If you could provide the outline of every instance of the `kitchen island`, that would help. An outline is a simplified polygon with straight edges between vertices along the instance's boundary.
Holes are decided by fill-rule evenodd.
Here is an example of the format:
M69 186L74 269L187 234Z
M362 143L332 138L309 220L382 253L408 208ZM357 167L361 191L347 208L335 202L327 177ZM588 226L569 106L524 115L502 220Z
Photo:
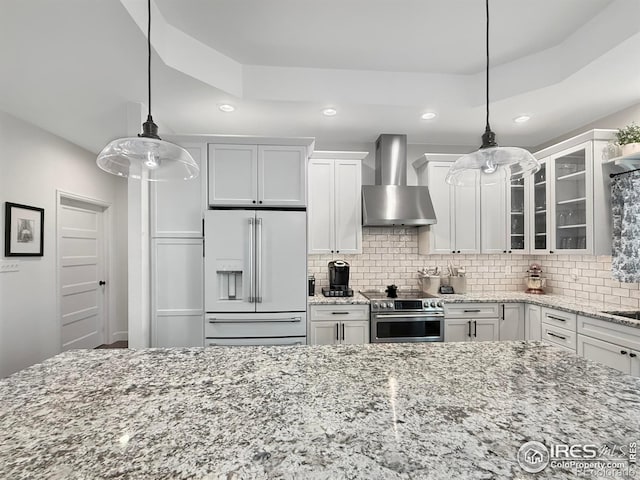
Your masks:
M356 346L327 346L69 351L0 381L0 479L65 478L180 479L184 478L267 479L277 478L324 479L356 478L375 479L575 478L571 470L550 466L535 476L522 471L515 456L524 442L624 445L640 440L640 380L537 342L380 344ZM620 456L609 452L604 458Z

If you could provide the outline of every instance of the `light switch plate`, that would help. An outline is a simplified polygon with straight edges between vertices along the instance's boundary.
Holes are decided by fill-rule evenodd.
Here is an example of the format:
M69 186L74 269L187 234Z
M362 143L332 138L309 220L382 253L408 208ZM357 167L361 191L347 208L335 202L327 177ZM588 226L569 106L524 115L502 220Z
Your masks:
M19 261L15 260L0 260L0 273L18 272L19 270L20 265Z

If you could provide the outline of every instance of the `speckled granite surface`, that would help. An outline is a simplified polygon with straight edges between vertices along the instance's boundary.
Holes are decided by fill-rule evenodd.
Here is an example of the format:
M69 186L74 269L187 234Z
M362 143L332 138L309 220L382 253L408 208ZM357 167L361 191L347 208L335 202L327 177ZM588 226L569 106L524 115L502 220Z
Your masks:
M550 467L535 476L523 474L516 461L516 452L525 441L623 444L640 439L640 380L540 343L507 342L499 343L437 343L348 346L278 347L70 351L0 381L0 478L17 479L384 479L556 479L575 478L571 471Z
M636 328L640 328L640 321L606 314L601 311L627 311L631 309L615 305L610 305L599 302L593 302L555 294L535 295L520 292L507 291L503 292L477 293L442 295L438 296L446 303L487 302L518 303L529 303L602 319L611 322ZM369 304L368 299L357 292L351 301L344 299L338 299L320 296L310 297L309 304L341 304L348 303Z
M493 293L477 293L444 295L440 295L444 302L449 303L482 302L523 303L529 303L588 316L598 318L623 325L640 328L640 321L611 315L603 313L601 311L624 311L630 309L616 305L608 305L601 302L590 302L585 300L559 295L550 294L538 295L527 294L523 292L495 292Z
M308 302L310 305L315 304L323 305L324 304L333 305L356 304L368 304L370 303L368 299L358 292L354 291L354 297L326 297L320 293L312 297L308 297Z

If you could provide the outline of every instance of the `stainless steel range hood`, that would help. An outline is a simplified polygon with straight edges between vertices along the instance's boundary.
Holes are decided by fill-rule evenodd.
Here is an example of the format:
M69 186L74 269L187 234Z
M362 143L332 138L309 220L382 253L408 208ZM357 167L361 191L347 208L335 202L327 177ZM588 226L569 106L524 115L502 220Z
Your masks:
M378 137L376 144L375 185L366 185L362 187L363 211L363 226L388 226L393 225L416 226L435 224L436 219L428 188L424 186L407 186L407 160L406 135L388 134L383 134Z

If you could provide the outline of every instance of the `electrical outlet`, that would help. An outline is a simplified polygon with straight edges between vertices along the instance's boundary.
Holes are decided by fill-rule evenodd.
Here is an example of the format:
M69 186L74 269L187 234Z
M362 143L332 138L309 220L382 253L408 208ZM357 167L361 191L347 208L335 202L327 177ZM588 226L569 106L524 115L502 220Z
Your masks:
M0 263L0 273L18 272L19 270L19 262L16 260L1 260Z

